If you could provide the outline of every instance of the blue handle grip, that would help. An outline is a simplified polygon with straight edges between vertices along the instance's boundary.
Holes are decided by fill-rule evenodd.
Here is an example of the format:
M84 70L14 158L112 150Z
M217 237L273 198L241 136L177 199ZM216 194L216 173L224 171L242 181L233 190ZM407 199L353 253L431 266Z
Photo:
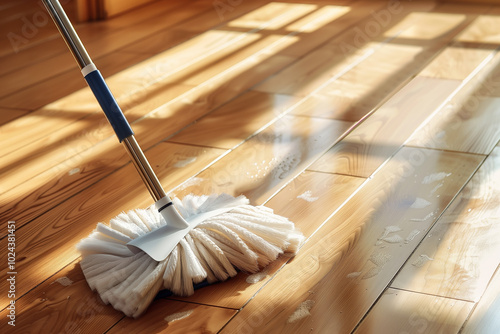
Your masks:
M114 130L120 142L124 139L134 134L129 124L104 80L98 69L87 74L85 78L88 84L99 103L107 118Z

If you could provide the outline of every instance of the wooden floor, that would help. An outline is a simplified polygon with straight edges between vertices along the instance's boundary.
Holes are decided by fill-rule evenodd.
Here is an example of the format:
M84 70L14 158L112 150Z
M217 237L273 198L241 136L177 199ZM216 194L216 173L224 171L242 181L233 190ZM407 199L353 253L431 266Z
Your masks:
M500 333L500 5L471 5L425 1L302 0L204 1L157 1L104 22L77 24L77 30L131 122L136 135L166 189L175 196L221 192L246 195L253 204L265 204L293 221L308 238L295 258L281 257L256 277L241 272L235 278L197 290L191 298L158 298L143 317L133 321L104 303L88 288L80 268L76 243L90 233L98 222L106 222L121 212L153 203L106 121L48 16L35 0L10 0L0 3L0 177L1 271L0 290L0 333L486 333ZM9 224L15 235L15 267L8 268ZM8 324L11 304L15 301L15 328ZM15 276L14 286L6 279Z

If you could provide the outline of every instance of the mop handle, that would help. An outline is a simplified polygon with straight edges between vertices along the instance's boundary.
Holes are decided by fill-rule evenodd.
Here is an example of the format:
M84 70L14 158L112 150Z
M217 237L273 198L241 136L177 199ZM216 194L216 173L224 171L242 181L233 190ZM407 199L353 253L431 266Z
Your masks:
M104 80L101 74L93 63L61 5L58 0L42 0L49 13L70 50L78 64L85 79L100 105L108 120L115 132L120 142L123 143L142 179L152 196L156 202L166 198L166 194L140 147L135 139L134 134L129 124Z
M84 77L102 108L113 128L120 142L127 137L134 134L130 126L104 80L101 74L93 63L91 59L77 34L62 7L57 0L43 0L43 1L53 20L78 64Z

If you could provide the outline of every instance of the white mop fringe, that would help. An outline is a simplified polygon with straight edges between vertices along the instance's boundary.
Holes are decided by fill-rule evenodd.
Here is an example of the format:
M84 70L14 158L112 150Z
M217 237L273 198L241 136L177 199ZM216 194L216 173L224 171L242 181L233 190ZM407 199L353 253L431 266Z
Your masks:
M109 226L99 223L94 231L77 245L82 257L80 264L90 288L98 293L102 300L130 317L137 317L143 313L160 290L166 289L179 296L188 296L194 294L194 285L204 281L211 283L225 280L236 275L238 270L252 274L258 272L284 252L295 254L303 240L303 236L287 218L275 214L268 207L248 205L248 200L243 195L236 198L226 194L221 195L201 196L188 195L181 202L177 197L173 200L175 207L188 222L190 217L197 214L229 206L234 208L229 212L212 217L200 223L183 238L165 260L157 262L144 252L134 253L125 245L130 241L164 225L165 221L154 207L134 210L119 215L110 221Z

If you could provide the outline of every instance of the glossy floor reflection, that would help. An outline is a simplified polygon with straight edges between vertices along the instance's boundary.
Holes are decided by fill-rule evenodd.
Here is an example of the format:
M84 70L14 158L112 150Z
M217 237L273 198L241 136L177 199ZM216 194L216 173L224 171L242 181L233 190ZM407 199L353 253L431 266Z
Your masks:
M8 249L7 221L16 221L16 332L119 333L123 331L166 333L206 332L223 333L498 333L500 278L499 184L500 115L498 107L499 39L500 6L433 1L296 0L223 2L229 7L216 7L212 1L177 2L158 0L103 22L77 23L77 29L125 113L166 190L174 196L220 192L247 196L254 205L264 204L295 222L307 239L296 258L281 257L255 276L241 272L231 280L204 287L188 298L157 298L142 318L130 320L101 301L88 287L80 268L75 244L93 230L98 222L107 222L121 212L153 204L149 195L112 132L54 27L48 23L18 49L8 42L0 45L0 192L1 248ZM29 19L41 9L30 0L6 1L0 7L0 33L22 33L23 17ZM5 320L10 299L0 296L0 314ZM3 320L0 331L10 333L13 329ZM6 279L0 283L1 291L9 290ZM0 270L7 273L7 263L0 263Z

